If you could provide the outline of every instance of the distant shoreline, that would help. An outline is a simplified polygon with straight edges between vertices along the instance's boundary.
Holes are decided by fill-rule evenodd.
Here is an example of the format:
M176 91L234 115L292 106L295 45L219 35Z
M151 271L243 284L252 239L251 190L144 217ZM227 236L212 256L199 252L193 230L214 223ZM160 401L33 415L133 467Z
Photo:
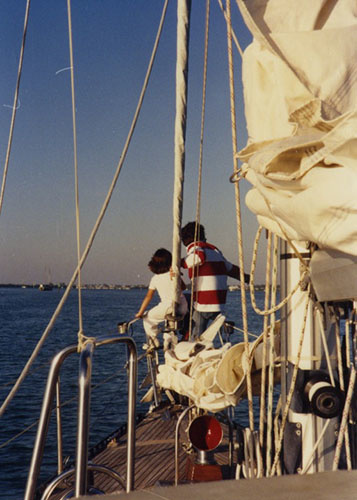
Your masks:
M80 288L91 290L119 290L142 289L148 289L147 285L121 285L117 284L113 285L101 284L85 284ZM29 288L34 289L38 289L41 285L41 283L31 284L15 284L10 283L6 284L0 284L0 288L20 288L25 289ZM64 289L68 286L66 284L62 283L57 284L49 283L52 289ZM76 285L74 285L73 288L76 289Z
M129 290L146 289L149 287L147 285L137 284L139 285L102 284L86 284L81 286L83 290ZM0 288L4 288L39 289L42 283L30 284L15 284L9 283L7 284L0 284ZM55 284L51 284L51 290L65 289L67 285L63 283ZM254 289L257 291L264 291L266 285L262 284L254 285ZM229 291L239 291L240 287L239 285L229 285L228 288ZM78 287L74 286L73 288L75 289Z

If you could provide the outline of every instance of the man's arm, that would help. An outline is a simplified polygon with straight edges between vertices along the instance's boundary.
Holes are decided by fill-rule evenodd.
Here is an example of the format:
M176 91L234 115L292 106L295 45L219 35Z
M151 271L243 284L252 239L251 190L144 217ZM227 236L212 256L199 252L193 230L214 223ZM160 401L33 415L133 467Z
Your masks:
M240 269L238 266L234 265L233 264L231 270L227 272L227 275L235 279L240 280ZM245 273L244 274L244 282L248 284L249 284L250 280L250 275Z
M194 247L192 247L189 251L186 257L187 258L182 259L183 262L181 263L182 267L189 269L195 266L200 266L204 263L206 259L204 250L198 246Z

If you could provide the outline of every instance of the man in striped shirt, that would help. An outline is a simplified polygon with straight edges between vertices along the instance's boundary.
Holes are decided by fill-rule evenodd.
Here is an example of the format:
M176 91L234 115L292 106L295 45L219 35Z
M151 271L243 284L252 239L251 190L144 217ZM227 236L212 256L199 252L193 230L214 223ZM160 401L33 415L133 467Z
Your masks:
M195 339L199 337L202 332L206 330L208 323L224 310L227 292L227 276L240 280L240 271L239 267L226 260L221 251L213 245L206 242L204 226L198 224L196 242L195 239L195 222L190 222L181 229L181 238L183 243L186 247L187 255L182 261L182 267L187 268L191 281L193 277L193 295L194 305L192 334ZM245 274L245 282L249 283L249 275Z

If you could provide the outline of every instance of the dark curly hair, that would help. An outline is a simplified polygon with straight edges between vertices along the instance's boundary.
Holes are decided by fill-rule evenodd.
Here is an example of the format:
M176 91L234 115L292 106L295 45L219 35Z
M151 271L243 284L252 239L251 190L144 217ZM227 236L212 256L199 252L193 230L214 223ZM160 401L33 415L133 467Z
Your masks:
M170 269L172 261L172 256L170 252L164 248L159 248L154 254L148 264L148 266L154 274L162 274L168 272Z
M181 230L181 238L185 245L189 244L194 241L195 231L195 222L188 222ZM200 223L198 226L197 239L199 241L206 241L204 225L203 227Z

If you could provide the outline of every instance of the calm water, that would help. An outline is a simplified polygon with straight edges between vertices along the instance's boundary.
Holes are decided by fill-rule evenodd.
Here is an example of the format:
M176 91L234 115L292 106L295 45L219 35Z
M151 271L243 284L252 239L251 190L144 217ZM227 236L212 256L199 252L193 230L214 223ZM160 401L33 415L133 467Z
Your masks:
M22 499L34 441L40 409L50 361L54 354L64 347L76 343L78 327L78 313L77 296L74 292L69 298L55 326L45 343L32 369L31 375L24 381L17 394L1 419L0 434L0 499ZM1 340L0 359L0 401L4 400L42 334L61 296L62 291L40 292L34 289L0 289L0 336ZM93 368L93 383L99 386L92 392L91 411L91 446L108 435L126 420L126 376L122 368L126 360L126 352L123 344L100 347L95 352ZM91 291L83 291L84 330L87 336L99 336L115 333L117 322L132 320L145 294L146 290ZM74 355L65 361L61 375L62 403L67 402L63 409L64 456L72 459L75 452L76 408L76 377L78 369L78 356ZM55 420L52 416L42 470L41 479L45 479L56 472L56 447ZM227 319L234 321L237 327L241 327L239 292L229 292L226 311ZM141 321L135 324L135 337L138 341L138 354L143 352L141 348L144 338ZM249 330L256 333L261 332L261 319L250 314ZM245 410L243 405L238 413L241 423L245 424ZM146 371L145 362L139 368L139 383ZM6 444L11 438L32 425L29 431ZM243 337L235 333L232 337L232 342L240 341ZM104 385L98 384L114 375L113 379ZM258 303L263 298L258 292Z

